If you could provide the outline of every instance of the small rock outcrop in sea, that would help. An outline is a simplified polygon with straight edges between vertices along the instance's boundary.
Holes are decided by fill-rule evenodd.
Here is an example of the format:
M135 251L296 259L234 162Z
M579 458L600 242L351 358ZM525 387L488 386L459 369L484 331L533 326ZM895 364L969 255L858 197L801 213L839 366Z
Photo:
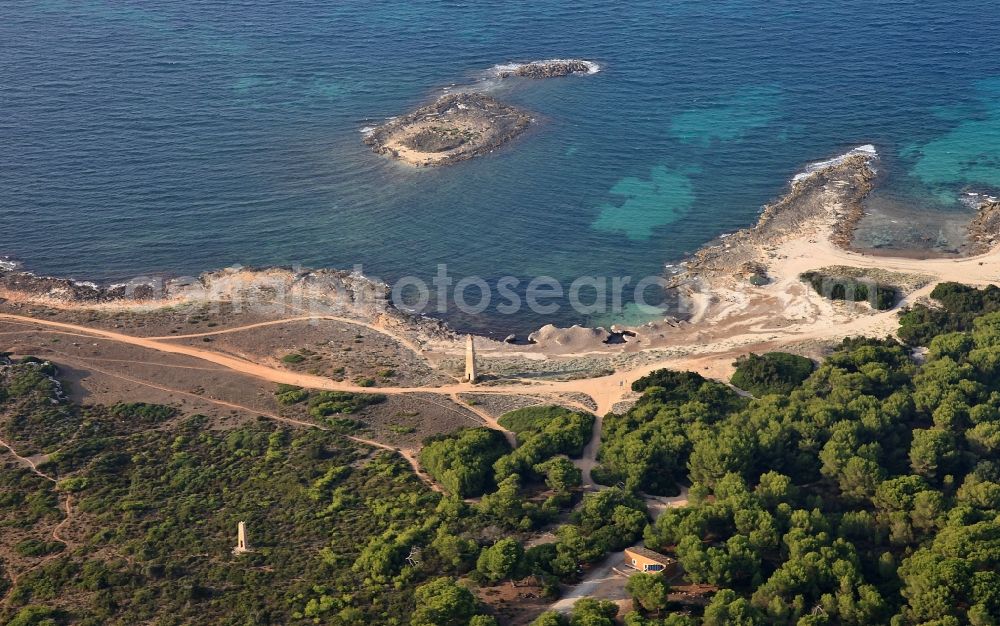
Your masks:
M493 151L523 132L532 123L532 117L525 112L480 93L457 93L443 96L433 103L387 123L374 129L364 140L377 154L385 154L416 166L445 165Z
M536 61L527 63L499 66L496 73L498 78L520 77L536 79L560 77L576 73L590 74L598 71L599 67L596 63L590 61L570 59L556 59L544 61Z
M977 214L968 227L969 239L972 244L972 254L985 253L1000 243L1000 201L991 201L983 203L980 207Z

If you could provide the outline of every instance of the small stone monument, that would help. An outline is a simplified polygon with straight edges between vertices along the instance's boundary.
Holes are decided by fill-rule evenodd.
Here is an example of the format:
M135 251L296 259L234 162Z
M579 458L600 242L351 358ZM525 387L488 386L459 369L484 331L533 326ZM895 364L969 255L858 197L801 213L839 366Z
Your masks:
M473 384L477 382L476 358L473 335L469 334L467 337L465 374L463 378L463 382L468 382Z
M244 554L251 551L248 545L247 539L245 522L241 521L238 524L238 540L237 544L233 549L233 554L236 555Z

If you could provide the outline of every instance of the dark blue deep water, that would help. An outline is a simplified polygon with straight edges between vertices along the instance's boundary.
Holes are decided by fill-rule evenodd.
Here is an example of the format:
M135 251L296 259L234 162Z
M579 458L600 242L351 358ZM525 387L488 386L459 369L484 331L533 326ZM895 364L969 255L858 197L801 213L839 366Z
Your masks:
M386 280L434 274L440 262L454 275L504 276L654 275L716 235L748 225L803 165L869 142L878 147L886 176L883 205L942 213L969 211L957 201L963 192L1000 189L1000 11L992 0L803 2L797 1L536 1L531 3L211 0L5 0L0 6L0 255L11 255L33 271L93 280L118 280L140 274L190 274L234 264L353 267ZM375 156L361 142L361 129L426 102L453 84L479 86L494 64L555 57L593 58L603 69L596 75L498 84L492 93L537 114L538 127L497 153L444 169L414 170ZM452 319L462 325L502 331L536 326L536 317L487 314ZM551 317L562 322L587 321L566 310Z

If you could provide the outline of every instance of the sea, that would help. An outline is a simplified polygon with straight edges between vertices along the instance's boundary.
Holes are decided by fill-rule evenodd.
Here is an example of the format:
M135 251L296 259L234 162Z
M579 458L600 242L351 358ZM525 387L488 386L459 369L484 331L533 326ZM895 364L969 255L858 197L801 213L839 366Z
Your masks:
M526 332L548 322L564 325L641 321L650 311L602 301L600 283L662 276L705 242L754 223L763 205L785 193L793 176L807 165L870 143L878 150L881 179L857 236L857 244L887 250L945 252L961 248L963 227L980 195L1000 191L1000 9L988 0L711 1L641 0L615 4L596 0L514 2L323 0L5 0L0 7L0 254L37 273L114 283L140 276L183 276L235 265L352 269L401 287L400 297L420 312L444 318L459 329L498 335ZM480 90L533 113L532 130L491 154L446 167L415 169L374 154L362 141L365 130L453 91ZM496 65L554 58L592 59L600 71L549 80L495 79ZM565 292L581 278L580 299L594 306L518 307L502 307L497 286L503 278L518 297L539 286ZM419 308L421 283L431 289L428 307ZM462 307L446 294L463 286Z

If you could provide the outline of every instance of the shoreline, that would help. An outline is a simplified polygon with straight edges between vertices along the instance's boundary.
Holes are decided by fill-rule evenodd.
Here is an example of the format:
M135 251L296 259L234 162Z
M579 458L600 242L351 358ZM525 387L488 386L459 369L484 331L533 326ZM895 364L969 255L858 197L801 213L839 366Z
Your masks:
M483 354L532 358L625 354L676 347L689 336L715 336L719 330L749 321L758 309L798 307L819 316L837 313L835 304L820 302L802 290L796 276L803 271L818 269L822 254L800 268L787 266L788 252L824 240L832 265L866 264L871 268L884 265L928 264L975 260L977 255L934 257L927 255L902 255L890 250L857 250L850 247L851 236L863 212L862 202L875 186L877 154L871 148L852 151L807 169L792 180L786 193L763 209L755 225L715 238L679 264L679 272L670 276L673 285L690 303L689 315L683 320L668 318L635 326L582 327L561 328L548 324L531 333L534 343L512 344L479 334ZM394 307L388 298L390 286L351 272L333 269L300 270L278 267L225 269L206 272L195 278L165 278L156 286L141 284L97 285L91 282L35 275L10 260L0 260L0 298L6 306L40 306L67 311L78 310L154 312L165 307L230 302L249 295L257 302L266 302L265 292L290 296L297 305L270 312L274 315L337 314L397 330L438 351L454 352L462 334L440 318L413 314ZM1000 203L985 202L973 223L977 224L981 249L988 255L998 236L986 237L1000 220ZM767 285L751 285L751 276L766 278ZM832 315L847 321L858 315Z

